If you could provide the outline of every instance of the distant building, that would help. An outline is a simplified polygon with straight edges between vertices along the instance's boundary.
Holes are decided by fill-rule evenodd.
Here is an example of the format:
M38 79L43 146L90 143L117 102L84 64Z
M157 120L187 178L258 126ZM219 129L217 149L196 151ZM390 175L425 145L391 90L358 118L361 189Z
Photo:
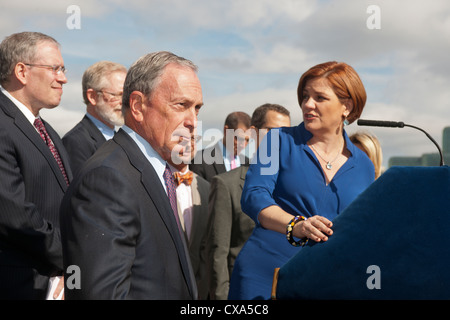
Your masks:
M440 166L440 157L439 153L426 153L419 157L404 157L400 156L396 157L391 157L388 162L388 167L397 166ZM450 164L450 126L443 129L442 150L445 164Z

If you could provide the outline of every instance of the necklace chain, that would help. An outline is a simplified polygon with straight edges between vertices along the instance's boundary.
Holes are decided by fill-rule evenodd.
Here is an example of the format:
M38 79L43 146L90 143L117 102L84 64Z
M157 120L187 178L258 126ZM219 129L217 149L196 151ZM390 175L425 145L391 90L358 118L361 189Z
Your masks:
M332 164L339 156L341 152L342 148L342 146L339 150L335 158L331 161L326 161L311 143L310 145L316 153L323 161L327 163L326 166L327 169L330 170L332 169Z

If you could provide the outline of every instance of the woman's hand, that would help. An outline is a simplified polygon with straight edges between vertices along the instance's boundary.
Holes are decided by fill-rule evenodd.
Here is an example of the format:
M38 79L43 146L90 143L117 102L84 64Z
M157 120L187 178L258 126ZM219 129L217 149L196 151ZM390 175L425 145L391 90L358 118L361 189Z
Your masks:
M332 222L322 216L316 215L298 223L294 226L293 233L294 237L300 238L304 238L306 237L314 241L318 242L323 241L327 241L329 236L333 234L332 226Z

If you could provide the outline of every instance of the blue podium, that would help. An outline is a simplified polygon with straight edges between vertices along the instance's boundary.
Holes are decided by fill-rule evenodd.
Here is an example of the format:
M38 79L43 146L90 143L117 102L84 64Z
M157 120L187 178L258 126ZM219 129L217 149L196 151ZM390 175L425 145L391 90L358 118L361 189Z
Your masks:
M379 300L450 299L450 168L446 166L440 167L392 167L370 186L345 209L333 222L334 233L327 242L309 244L278 270L274 279L274 291L277 299L375 299Z

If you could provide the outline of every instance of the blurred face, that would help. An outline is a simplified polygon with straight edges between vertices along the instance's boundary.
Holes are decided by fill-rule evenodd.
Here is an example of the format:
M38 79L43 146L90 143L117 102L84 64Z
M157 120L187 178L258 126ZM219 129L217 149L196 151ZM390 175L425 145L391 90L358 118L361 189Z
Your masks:
M310 79L306 84L303 91L303 101L301 102L301 106L305 128L314 135L319 135L329 133L341 132L343 127L343 119L351 112L351 107L347 107L347 105L340 101L326 79L322 78Z
M123 85L125 80L126 74L125 72L116 72L111 74L107 77L107 81L108 85L103 88L97 95L96 111L101 119L100 120L111 127L118 126L122 126L124 122L122 111L122 103Z
M144 99L144 103L142 109L142 120L140 123L142 135L162 157L166 161L172 158L172 162L177 163L181 161L188 163L192 157L191 152L191 138L197 126L197 116L203 103L201 86L198 77L194 71L186 67L182 67L175 64L169 64L165 68L159 82L150 97Z
M58 75L50 69L34 66L26 66L24 92L26 101L24 102L36 116L41 108L53 108L59 105L63 90L63 84L67 83L67 79L62 71ZM34 61L25 61L22 63L27 63L41 65L64 66L64 62L59 49L57 45L53 43L45 41L37 44L36 49L36 57Z
M249 128L242 124L238 124L237 128L234 133L235 137L234 138L234 147L233 151L235 156L241 153L242 150L248 145L250 137L248 130Z
M285 127L289 127L290 125L290 117L284 114L271 110L270 110L266 113L266 117L264 126L258 130L258 140L259 138L258 145L264 137L267 133L267 132L273 128Z

